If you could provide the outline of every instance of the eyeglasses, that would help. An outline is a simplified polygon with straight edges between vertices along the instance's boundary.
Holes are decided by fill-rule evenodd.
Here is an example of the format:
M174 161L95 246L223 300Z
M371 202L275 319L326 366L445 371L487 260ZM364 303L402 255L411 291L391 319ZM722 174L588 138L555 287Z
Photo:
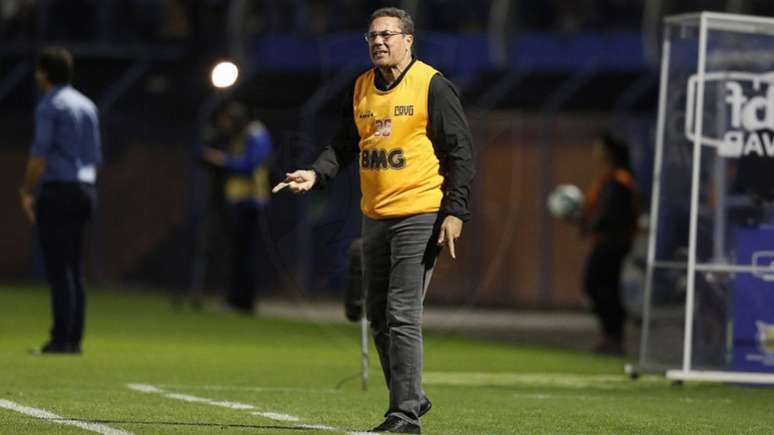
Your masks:
M377 37L381 37L385 41L389 40L392 37L398 35L404 35L407 33L401 32L395 32L384 31L380 32L367 32L363 34L364 39L368 42L373 42Z

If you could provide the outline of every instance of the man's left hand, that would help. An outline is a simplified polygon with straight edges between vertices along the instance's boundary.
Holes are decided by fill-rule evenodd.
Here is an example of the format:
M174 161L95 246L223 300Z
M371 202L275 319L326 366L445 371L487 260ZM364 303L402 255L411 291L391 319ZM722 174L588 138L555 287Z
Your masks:
M22 208L29 221L32 223L35 223L35 199L33 195L29 193L24 191L20 191L21 203Z
M452 258L456 260L455 245L455 241L461 235L463 224L462 220L454 216L445 216L441 226L438 242L439 247L440 246L448 245L449 251Z
M225 166L227 158L227 154L225 152L209 147L204 147L201 152L201 156L204 161L211 164L215 166L221 167Z

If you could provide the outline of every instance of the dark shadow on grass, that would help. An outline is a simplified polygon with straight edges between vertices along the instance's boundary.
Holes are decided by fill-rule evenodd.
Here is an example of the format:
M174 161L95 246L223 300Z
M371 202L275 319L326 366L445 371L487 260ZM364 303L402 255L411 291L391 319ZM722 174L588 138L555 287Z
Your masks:
M212 422L187 422L165 421L148 421L126 420L100 420L65 418L52 418L43 420L50 421L73 421L85 423L104 424L109 424L146 425L151 426L155 425L164 426L181 426L204 427L217 427L223 429L234 428L273 430L306 431L311 429L307 427L289 426L263 425L249 424L218 423Z

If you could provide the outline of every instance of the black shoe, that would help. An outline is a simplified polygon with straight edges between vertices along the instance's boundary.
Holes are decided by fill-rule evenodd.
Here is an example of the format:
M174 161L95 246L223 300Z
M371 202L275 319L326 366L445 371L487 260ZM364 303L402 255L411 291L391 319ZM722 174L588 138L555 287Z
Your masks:
M420 401L419 413L419 417L421 417L431 410L432 408L432 403L425 395Z
M389 416L382 424L370 430L370 432L380 432L397 433L420 434L421 432L419 425L414 424L395 416Z
M256 315L257 311L257 307L253 305L249 305L241 304L230 302L226 302L223 307L223 310L229 313L245 316L252 316Z
M34 355L51 354L81 354L80 344L69 344L50 341L39 348L30 350L30 353Z
M602 336L598 341L593 348L593 352L601 354L616 356L624 356L626 354L622 338L620 337L616 337Z

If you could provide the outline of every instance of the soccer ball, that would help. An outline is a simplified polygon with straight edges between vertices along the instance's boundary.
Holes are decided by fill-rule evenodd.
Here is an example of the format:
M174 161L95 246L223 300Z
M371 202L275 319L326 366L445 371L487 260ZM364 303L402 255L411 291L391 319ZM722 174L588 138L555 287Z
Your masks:
M547 206L551 214L557 218L572 218L579 217L583 208L584 198L584 194L577 186L570 184L559 184L549 195L547 201Z

